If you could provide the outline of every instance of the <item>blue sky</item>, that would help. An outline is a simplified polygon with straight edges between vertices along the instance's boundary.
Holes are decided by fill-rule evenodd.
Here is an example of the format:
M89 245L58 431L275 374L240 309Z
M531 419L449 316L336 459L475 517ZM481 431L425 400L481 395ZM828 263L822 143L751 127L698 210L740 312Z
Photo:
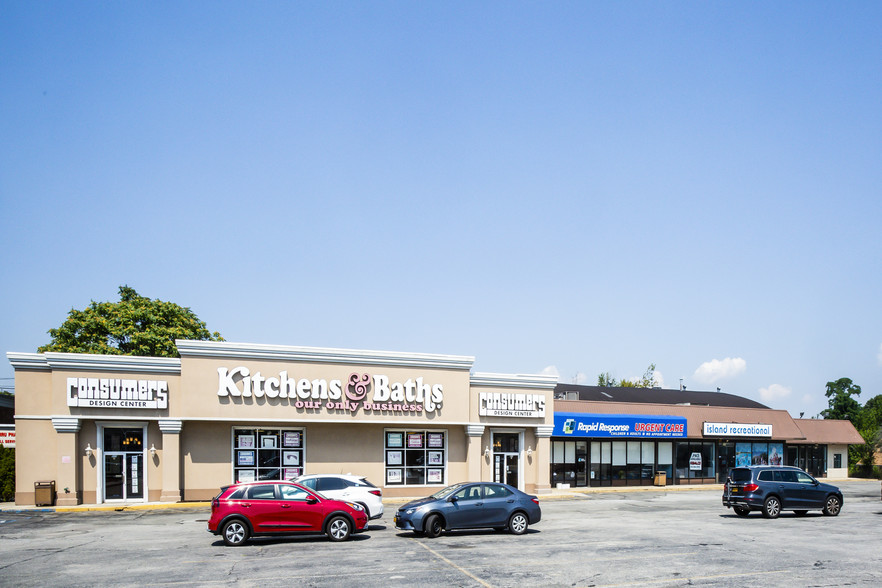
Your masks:
M473 355L477 372L558 373L562 381L594 384L600 372L632 379L654 362L665 387L728 391L811 417L826 407L825 382L847 376L863 387L862 402L882 392L882 202L878 188L882 182L882 5L877 2L557 2L296 2L226 3L5 2L0 8L0 250L5 279L0 298L0 350L35 351L73 308L116 298L119 285L128 284L143 295L186 305L229 341ZM12 378L12 367L3 361L0 378Z

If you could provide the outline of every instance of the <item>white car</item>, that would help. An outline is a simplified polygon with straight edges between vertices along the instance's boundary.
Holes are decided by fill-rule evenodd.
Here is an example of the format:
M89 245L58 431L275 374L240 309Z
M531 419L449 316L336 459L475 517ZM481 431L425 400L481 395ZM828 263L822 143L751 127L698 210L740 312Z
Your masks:
M346 474L317 474L301 476L293 481L314 490L331 499L342 500L354 502L363 506L371 520L379 518L383 515L382 490L371 483L364 477Z

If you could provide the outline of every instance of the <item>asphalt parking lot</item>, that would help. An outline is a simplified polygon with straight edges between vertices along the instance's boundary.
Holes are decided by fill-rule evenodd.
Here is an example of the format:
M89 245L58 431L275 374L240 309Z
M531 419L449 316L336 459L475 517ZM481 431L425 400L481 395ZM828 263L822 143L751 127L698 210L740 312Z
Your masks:
M259 539L239 548L229 548L206 530L208 508L62 513L31 511L0 511L0 586L129 586L149 584L168 586L338 586L343 585L402 586L882 586L882 506L879 482L850 481L837 483L845 493L845 507L838 518L813 513L801 518L785 512L778 520L767 520L757 513L742 519L720 505L720 490L657 490L623 493L606 493L542 500L543 520L522 537L488 531L450 533L433 540L398 531L390 524L395 505L387 505L385 517L372 523L370 532L343 544L333 544L323 537Z

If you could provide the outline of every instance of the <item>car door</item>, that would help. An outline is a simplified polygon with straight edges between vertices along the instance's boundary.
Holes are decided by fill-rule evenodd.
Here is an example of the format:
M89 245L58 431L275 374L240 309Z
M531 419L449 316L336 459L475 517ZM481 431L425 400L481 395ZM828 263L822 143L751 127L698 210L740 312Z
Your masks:
M500 484L483 484L484 497L483 502L483 518L484 524L488 526L499 527L507 525L510 514L516 505L516 498L512 491Z
M800 494L801 502L805 509L823 508L826 496L825 491L820 488L818 482L813 478L804 472L798 471L793 473L796 479L796 485Z
M444 513L448 528L468 528L479 527L483 525L483 500L480 484L473 484L461 488L448 499Z
M255 532L260 533L277 531L281 524L279 514L279 506L276 494L276 484L259 484L249 488L245 498L240 504L242 511L248 518Z
M799 486L794 472L787 470L776 470L772 472L763 472L763 474L769 473L774 474L774 481L778 483L778 487L782 503L782 508L800 510L803 503L804 499L801 495Z
M286 530L297 531L308 531L321 532L324 518L324 508L319 499L303 489L293 485L281 484L279 488L280 499L279 504L279 517Z

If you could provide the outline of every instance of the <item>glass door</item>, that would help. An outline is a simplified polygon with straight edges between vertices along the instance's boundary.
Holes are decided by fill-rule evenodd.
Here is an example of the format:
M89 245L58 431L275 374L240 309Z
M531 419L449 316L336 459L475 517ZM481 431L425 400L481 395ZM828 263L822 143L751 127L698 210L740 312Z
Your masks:
M519 467L520 445L520 433L501 433L493 432L493 439L494 468L493 477L493 481L499 483L504 483L519 489Z
M104 500L108 501L117 500L139 500L144 498L144 488L143 477L144 471L143 428L105 428L103 437L104 445Z

